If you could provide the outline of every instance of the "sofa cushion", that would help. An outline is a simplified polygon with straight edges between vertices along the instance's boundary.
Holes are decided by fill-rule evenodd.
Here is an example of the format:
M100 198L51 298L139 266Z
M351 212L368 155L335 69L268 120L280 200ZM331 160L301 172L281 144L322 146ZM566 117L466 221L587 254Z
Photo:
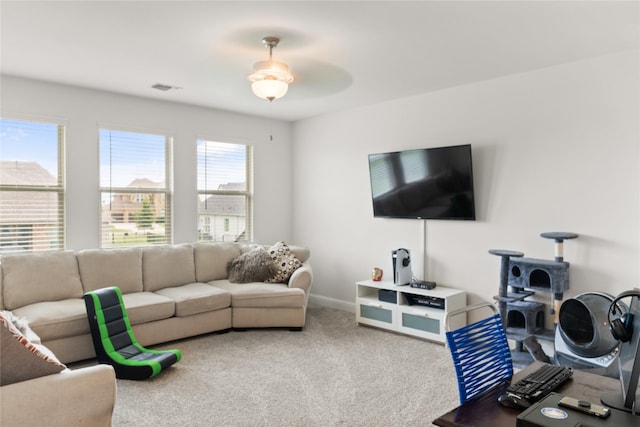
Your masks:
M227 279L227 263L241 255L240 244L227 242L225 243L200 243L194 244L194 256L196 268L196 281L205 283L214 280Z
M83 290L75 254L68 251L60 251L58 252L50 252L8 255L2 256L3 294L5 308L11 310L31 304L46 301L55 301L72 298L82 298Z
M156 291L155 293L172 299L175 303L175 316L182 317L191 315L230 307L231 303L231 296L229 292L203 283L192 283L183 286L167 288Z
M279 271L269 252L264 247L257 247L230 261L227 266L228 272L228 280L233 283L263 282L270 278L274 277Z
M65 365L61 364L47 348L41 345L31 343L4 315L0 313L0 359L2 362L0 365L0 386L11 384L47 375L56 374L67 368Z
M209 281L209 285L226 290L231 294L231 304L233 308L238 307L273 308L300 308L305 306L305 291L299 288L289 288L286 284L276 283L254 283L240 284L232 283L227 280Z
M130 323L134 325L154 321L169 318L173 316L175 312L175 304L173 300L167 297L151 292L138 292L136 293L123 294L123 300Z
M281 241L272 246L268 251L276 266L277 272L271 277L265 280L268 282L275 283L287 283L294 271L303 265L298 258L293 254L285 242Z
M111 286L116 286L120 289L122 293L139 292L143 291L142 270L142 249L138 247L137 248L115 249L91 249L79 251L76 255L78 260L79 269L84 291L87 292Z
M13 311L15 315L29 319L29 325L40 337L44 342L67 337L87 334L90 332L85 305L82 298L75 298L58 301L50 301L31 304L20 308Z
M143 290L151 292L168 287L177 286L195 282L194 250L192 246L188 244L175 245L146 247L143 250L142 262L143 280Z

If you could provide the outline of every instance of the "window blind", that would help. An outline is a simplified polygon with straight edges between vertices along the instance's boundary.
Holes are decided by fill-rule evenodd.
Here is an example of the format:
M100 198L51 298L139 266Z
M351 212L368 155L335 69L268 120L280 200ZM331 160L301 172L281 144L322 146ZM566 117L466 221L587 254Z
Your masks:
M250 145L221 142L198 140L197 144L198 236L198 241L252 241L252 159L253 151Z
M0 120L0 253L19 252L29 252L64 249L65 230L64 203L64 163L63 159L65 131L64 126L57 124L5 119Z
M168 244L172 242L171 152L172 142L169 136L105 129L100 129L99 136L101 211L101 247L111 247Z

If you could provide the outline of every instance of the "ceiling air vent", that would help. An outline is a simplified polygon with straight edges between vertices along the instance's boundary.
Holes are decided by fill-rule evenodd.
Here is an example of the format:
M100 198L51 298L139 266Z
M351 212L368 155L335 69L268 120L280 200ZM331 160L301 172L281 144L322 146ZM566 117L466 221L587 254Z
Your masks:
M180 87L164 84L160 83L156 83L151 86L151 88L162 91L166 91L164 92L174 89L181 89Z

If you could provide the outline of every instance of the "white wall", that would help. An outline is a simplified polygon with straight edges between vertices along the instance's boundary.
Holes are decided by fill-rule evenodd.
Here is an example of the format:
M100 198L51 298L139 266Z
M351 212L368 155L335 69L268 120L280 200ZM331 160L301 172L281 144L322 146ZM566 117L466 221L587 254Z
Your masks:
M174 137L174 243L193 242L197 239L196 138L203 138L254 145L255 168L254 185L255 194L254 239L259 242L270 243L280 240L292 242L291 214L292 210L291 197L291 124L284 122L175 103L158 101L7 76L1 76L0 116L4 118L51 120L66 123L66 179L67 249L95 248L99 246L99 226L100 204L98 192L98 128L102 126L137 131L160 132Z
M422 260L426 259L427 278L445 286L468 290L470 303L490 299L498 292L500 259L488 253L490 249L509 249L524 252L527 258L554 259L554 242L538 236L543 232L564 231L578 233L581 237L564 243L564 260L571 263L569 296L596 289L614 294L639 285L640 196L639 63L637 51L607 56L412 97L297 122L293 130L293 158L295 166L294 203L294 236L311 248L314 268L314 301L352 310L355 296L353 281L370 278L371 267L378 266L391 278L391 250L400 247L411 248L415 275L422 277ZM477 213L476 222L373 219L367 159L368 153L472 143Z
M132 97L6 76L1 77L0 116L7 117L63 120L67 125L67 248L74 249L97 247L99 218L97 128L103 124L152 131L166 131L175 138L175 242L188 242L196 239L195 138L200 137L235 140L255 144L255 239L265 243L281 239L311 247L314 270L313 301L353 310L354 281L369 278L372 267L379 266L390 276L392 248L410 247L416 275L421 278L425 258L427 278L442 285L466 289L470 294L469 302L491 299L498 291L500 259L487 252L495 247L523 251L527 257L553 259L553 242L539 237L545 231L572 231L581 237L565 242L565 260L571 263L571 296L587 291L602 290L615 294L639 284L640 198L639 52L628 52L473 84L301 121L291 124L210 109ZM373 219L366 154L374 152L472 143L478 220L474 222Z

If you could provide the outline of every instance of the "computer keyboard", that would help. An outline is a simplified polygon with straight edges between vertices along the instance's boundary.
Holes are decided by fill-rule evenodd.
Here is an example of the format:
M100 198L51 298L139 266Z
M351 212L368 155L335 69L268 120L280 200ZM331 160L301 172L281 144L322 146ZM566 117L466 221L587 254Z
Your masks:
M518 381L509 385L505 394L498 399L503 406L525 408L545 397L572 377L573 371L571 368L549 364L545 364Z

